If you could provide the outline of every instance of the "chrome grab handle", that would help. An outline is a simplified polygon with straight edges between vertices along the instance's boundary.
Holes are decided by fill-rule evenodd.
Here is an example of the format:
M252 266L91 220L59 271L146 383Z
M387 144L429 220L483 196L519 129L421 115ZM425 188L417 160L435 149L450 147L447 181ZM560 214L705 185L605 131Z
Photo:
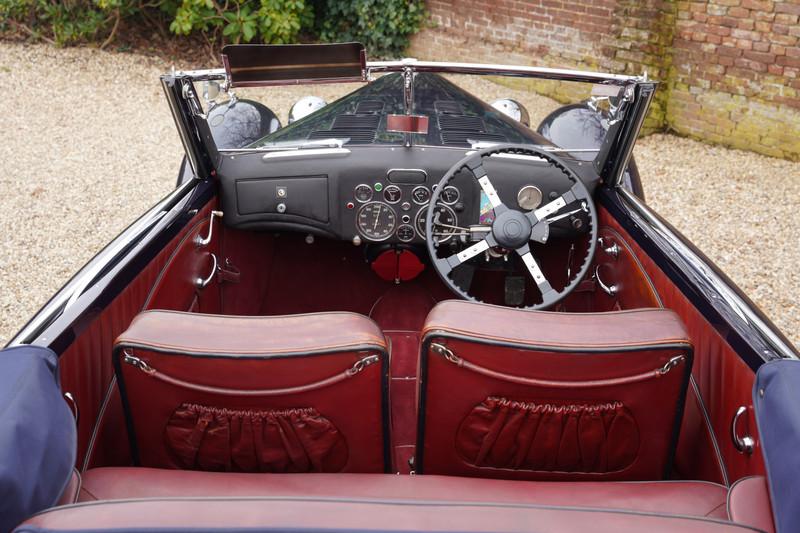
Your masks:
M599 274L600 265L597 265L594 272L594 277L600 287L608 296L613 297L617 294L618 290L618 285L608 285L603 282L600 277Z
M205 288L214 278L217 272L218 268L218 261L216 255L212 253L210 253L212 260L212 269L209 275L205 278L199 278L199 277L195 279L195 286L200 289Z
M208 233L206 237L202 237L198 234L194 240L196 246L201 247L208 246L212 240L213 232L214 218L217 217L222 218L224 213L221 211L211 211L209 222L209 228Z
M72 412L75 420L76 426L79 422L79 409L76 401L73 395L69 392L64 392L63 396Z
M747 413L747 407L741 405L737 410L732 420L731 427L731 435L735 448L741 453L749 455L753 453L755 446L755 442L752 436L746 434L740 437L737 429L739 420L743 414Z

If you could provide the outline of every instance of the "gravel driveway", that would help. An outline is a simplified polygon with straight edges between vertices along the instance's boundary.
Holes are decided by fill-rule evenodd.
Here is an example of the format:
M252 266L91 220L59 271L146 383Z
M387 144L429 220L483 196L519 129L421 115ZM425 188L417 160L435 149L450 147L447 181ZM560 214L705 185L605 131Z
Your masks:
M5 111L0 116L0 129L3 133L0 156L7 168L0 176L0 240L4 254L0 258L0 345L4 344L61 285L100 248L173 187L182 152L157 76L171 67L160 60L132 54L117 54L88 49L56 49L46 45L28 46L0 42L0 79L4 88ZM708 255L765 311L794 343L800 345L800 275L796 266L800 263L800 164L708 145L668 135L654 135L639 141L635 152L650 204ZM557 104L545 98L506 89L474 77L464 82L468 89L485 99L511 95L523 100L531 111L534 124ZM280 117L285 117L292 102L307 92L303 87L260 90ZM318 87L312 90L330 100L355 88L351 85Z

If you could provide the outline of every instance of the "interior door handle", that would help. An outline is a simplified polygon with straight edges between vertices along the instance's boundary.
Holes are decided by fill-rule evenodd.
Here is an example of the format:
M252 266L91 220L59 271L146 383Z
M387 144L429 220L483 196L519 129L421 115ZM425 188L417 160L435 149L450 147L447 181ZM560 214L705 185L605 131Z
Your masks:
M200 289L205 288L214 278L217 272L218 268L218 261L216 256L214 253L210 253L212 260L212 268L210 274L205 278L198 277L195 281L195 286Z
M194 240L196 247L201 247L208 246L212 240L213 232L214 219L216 217L223 218L223 211L211 211L209 222L208 234L204 237L201 237L200 234L196 235Z
M740 406L734 415L731 424L731 435L735 448L741 453L749 455L753 453L755 446L755 440L748 434L741 436L739 435L738 424L740 417L747 412L747 407L743 406Z

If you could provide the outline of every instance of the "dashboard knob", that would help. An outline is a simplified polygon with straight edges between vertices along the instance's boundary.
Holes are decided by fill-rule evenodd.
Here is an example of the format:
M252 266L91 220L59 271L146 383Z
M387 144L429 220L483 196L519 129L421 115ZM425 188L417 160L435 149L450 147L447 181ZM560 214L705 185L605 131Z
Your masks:
M282 202L278 204L276 208L277 212L282 214L286 212L286 207L285 203L282 203Z
M362 242L361 237L357 235L353 237L352 242L354 246L360 246Z

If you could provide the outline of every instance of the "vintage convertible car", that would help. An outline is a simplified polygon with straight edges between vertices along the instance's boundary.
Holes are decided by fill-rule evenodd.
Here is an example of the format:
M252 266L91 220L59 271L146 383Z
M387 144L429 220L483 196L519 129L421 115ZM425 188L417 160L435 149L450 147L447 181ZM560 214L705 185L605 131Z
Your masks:
M647 206L631 153L657 84L647 78L543 68L415 61L367 62L363 45L226 46L222 70L175 71L160 78L187 156L176 189L101 251L18 333L0 357L0 529L24 532L91 531L800 531L800 430L798 353L760 311L696 249ZM459 74L525 77L586 88L587 101L558 109L532 130L527 109L513 100L485 103L458 86ZM329 105L313 96L297 102L285 127L266 104L233 95L232 89L348 81L362 85Z

